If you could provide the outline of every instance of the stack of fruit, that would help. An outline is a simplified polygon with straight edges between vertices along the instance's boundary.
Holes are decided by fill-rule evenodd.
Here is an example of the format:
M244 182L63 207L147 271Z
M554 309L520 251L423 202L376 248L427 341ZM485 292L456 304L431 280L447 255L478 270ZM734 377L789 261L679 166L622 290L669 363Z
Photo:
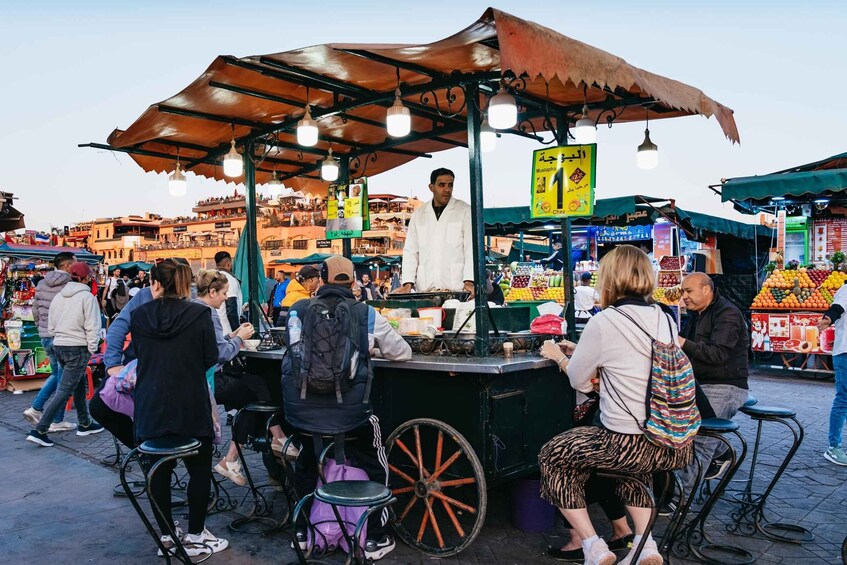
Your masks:
M658 285L660 287L666 288L675 286L681 283L678 274L674 272L660 272L659 276Z
M818 289L811 291L803 300L802 293L807 291L805 290L801 292L800 308L805 309L822 311L828 309L829 303Z
M818 289L819 292L824 299L827 303L828 304L832 304L834 298L833 297L833 293L832 293L828 290L827 289L822 287L822 288Z
M513 287L510 290L507 297L509 302L522 301L526 301L533 300L533 294L531 289L527 287L523 288L517 288Z
M511 282L511 286L513 290L515 289L528 288L530 282L531 276L527 274L528 275L516 275L512 277Z
M806 272L814 285L819 286L824 282L824 280L831 274L831 270L821 269L812 269L806 270L802 267L799 272Z
M815 288L819 286L812 282L807 271L803 270L787 270L783 271L775 270L765 281L762 286L766 288L793 289L796 285L801 288Z
M547 287L543 288L537 287L531 289L532 295L532 299L537 300L554 300L560 303L564 303L564 287Z
M827 289L833 291L838 290L847 280L847 274L839 271L832 271L829 275L824 281L821 288Z

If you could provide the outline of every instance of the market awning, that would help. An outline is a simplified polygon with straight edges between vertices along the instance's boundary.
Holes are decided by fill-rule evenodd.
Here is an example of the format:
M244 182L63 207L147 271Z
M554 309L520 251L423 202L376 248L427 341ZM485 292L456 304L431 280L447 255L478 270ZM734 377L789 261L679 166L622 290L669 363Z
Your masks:
M5 257L19 259L34 259L50 261L60 252L70 252L74 254L78 260L90 264L95 264L100 263L103 259L103 255L95 255L83 249L67 247L40 245L31 245L8 243L2 243L0 246L0 257Z
M108 269L109 273L113 272L116 269L121 269L122 271L141 270L149 272L153 265L152 263L143 262L139 261L133 261L109 266Z
M730 235L741 239L752 240L756 237L763 237L770 238L773 234L773 229L763 225L750 224L713 216L696 212L687 211L676 207L675 214L677 221L687 225L696 230L712 233Z
M532 229L540 229L547 225L555 225L558 221L554 219L540 219L530 218L530 207L510 207L506 208L486 208L484 212L485 230L487 235L501 235L514 234ZM620 217L637 212L640 205L668 202L668 199L639 195L595 200L594 215L590 218L574 218L576 222L581 223L599 221L611 216Z
M227 181L219 164L234 135L239 147L251 147L262 161L256 172L256 183L266 183L275 169L285 183L315 194L326 189L317 172L332 142L334 155L349 158L351 174L372 176L434 152L467 145L467 115L466 86L473 85L486 97L496 94L502 80L506 89L518 99L520 126L503 132L537 139L537 132L550 129L550 116L558 116L571 125L580 117L584 101L595 121L634 122L692 115L714 116L731 142L740 141L732 110L716 102L694 87L632 66L621 58L536 24L489 7L478 21L448 38L425 45L338 44L319 45L275 54L244 57L218 56L198 79L174 96L150 107L125 130L115 129L108 137L108 145L90 143L86 146L127 152L145 171L172 172L178 151L184 168L197 175ZM385 125L386 108L393 103L398 83L403 101L412 113L412 134L397 139L387 136ZM320 129L320 141L315 147L302 147L296 142L295 129L308 103Z

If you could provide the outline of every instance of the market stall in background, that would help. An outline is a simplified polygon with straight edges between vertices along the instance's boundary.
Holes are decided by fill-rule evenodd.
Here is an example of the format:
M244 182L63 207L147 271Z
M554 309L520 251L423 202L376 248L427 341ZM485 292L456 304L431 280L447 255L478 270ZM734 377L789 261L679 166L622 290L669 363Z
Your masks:
M774 235L769 246L767 258L760 263L760 289L751 302L752 347L764 363L782 368L830 372L834 331L832 327L820 334L815 324L833 301L833 295L847 280L845 253L847 249L847 152L823 160L760 176L724 179L720 185L721 200L734 202L736 209L744 213L761 215L761 221L772 225Z
M34 390L41 387L41 379L51 375L50 364L42 347L32 309L36 285L45 274L53 269L52 261L56 254L62 252L71 252L81 261L88 262L96 271L103 258L78 248L2 243L0 247L0 304L3 326L0 330L0 361L3 365L0 375L0 389L4 389L8 381L15 390Z

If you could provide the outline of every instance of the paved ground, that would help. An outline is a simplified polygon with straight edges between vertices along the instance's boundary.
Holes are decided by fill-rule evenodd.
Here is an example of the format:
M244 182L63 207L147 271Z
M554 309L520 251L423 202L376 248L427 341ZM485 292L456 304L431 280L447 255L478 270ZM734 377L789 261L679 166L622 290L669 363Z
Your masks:
M39 448L23 440L29 427L20 415L36 393L18 395L4 392L0 394L0 478L0 547L4 558L11 563L153 563L155 548L126 499L113 497L111 488L119 482L116 470L103 464L102 459L115 453L111 438L107 433L81 438L71 434L52 434L56 448ZM794 407L807 432L804 443L770 500L771 519L797 522L813 531L817 539L802 546L770 542L762 538L731 535L724 532L731 506L722 502L716 508L707 530L715 539L745 547L756 555L757 563L839 564L839 547L847 532L847 470L822 460L832 391L832 382L805 380L795 375L759 373L751 381L752 392L762 403ZM473 545L458 556L443 560L458 564L554 563L542 554L546 546L561 542L561 525L543 534L526 534L512 527L509 521L509 495L507 487L491 491L486 525ZM230 540L232 548L213 560L235 563L290 562L294 557L285 534L266 537L228 532L227 527L238 509L210 515L207 523L210 530ZM762 458L756 479L770 477L787 446L784 430L777 425L766 426ZM399 543L387 563L424 563L434 561ZM752 447L756 427L743 415L736 418ZM230 486L229 493L237 503L245 495L245 489ZM275 515L284 514L281 497L275 507ZM748 465L743 466L739 476L746 476ZM691 562L673 558L674 564ZM257 460L251 469L262 469ZM660 520L657 532L665 527Z

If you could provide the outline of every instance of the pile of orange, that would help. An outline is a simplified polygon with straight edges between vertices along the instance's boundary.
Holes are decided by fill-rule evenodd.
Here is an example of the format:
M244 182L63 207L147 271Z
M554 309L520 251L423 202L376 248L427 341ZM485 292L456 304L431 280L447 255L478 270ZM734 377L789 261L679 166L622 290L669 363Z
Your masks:
M806 300L799 304L802 309L817 310L825 310L828 308L829 304L819 290L815 290Z
M776 268L765 281L762 286L765 288L792 289L797 286L802 289L811 289L817 286L813 283L806 270L787 270L781 271Z

